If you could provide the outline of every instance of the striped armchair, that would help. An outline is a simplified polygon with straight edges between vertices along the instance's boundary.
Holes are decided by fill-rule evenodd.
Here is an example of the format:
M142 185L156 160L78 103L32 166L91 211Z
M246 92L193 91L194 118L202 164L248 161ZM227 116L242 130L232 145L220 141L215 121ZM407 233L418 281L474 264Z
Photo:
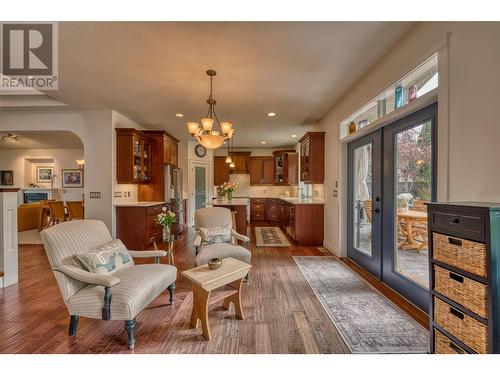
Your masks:
M125 320L125 329L128 334L128 347L133 350L135 346L135 328L137 315L161 293L168 288L170 293L170 303L173 303L177 268L159 263L159 257L166 256L166 252L158 250L150 251L128 251L133 258L155 257L157 264L132 265L126 268L118 269L112 274L100 274L88 272L75 256L106 244L112 241L111 235L103 221L91 220L67 221L42 231L41 235L47 256L59 287L63 299L71 316L69 330L70 337L76 335L79 317L108 320Z
M218 226L232 225L232 215L229 209L221 207L207 207L195 211L195 228L197 231L194 244L196 253L195 264L197 266L207 264L209 259L214 258L226 258L231 257L250 264L251 262L251 252L244 247L237 245L237 240L241 240L246 247L250 239L248 237L238 233L233 229L231 229L232 238L231 242L217 243L205 245L199 232L199 228L212 228Z

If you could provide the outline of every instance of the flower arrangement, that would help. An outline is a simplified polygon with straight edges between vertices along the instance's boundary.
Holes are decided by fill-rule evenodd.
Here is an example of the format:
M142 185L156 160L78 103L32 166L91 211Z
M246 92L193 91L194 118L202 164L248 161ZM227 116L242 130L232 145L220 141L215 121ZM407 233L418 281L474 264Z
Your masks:
M164 227L168 227L173 223L177 221L176 216L174 212L168 211L167 212L166 207L162 207L163 212L157 215L155 219L156 224L158 224Z
M163 228L163 236L162 234L163 241L167 241L169 239L170 235L170 226L171 224L176 222L177 221L175 213L168 210L168 212L166 208L167 207L161 207L163 212L157 215L155 219L155 223L161 225Z
M227 195L229 200L232 198L232 194L238 187L238 183L230 182L224 182L224 183L218 186L217 188L217 192L218 196L222 197Z

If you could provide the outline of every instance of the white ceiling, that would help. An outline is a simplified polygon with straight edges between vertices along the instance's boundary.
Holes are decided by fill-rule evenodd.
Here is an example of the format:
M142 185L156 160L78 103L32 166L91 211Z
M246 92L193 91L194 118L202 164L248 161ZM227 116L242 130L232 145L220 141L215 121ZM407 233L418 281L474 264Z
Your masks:
M205 73L206 69L215 69L214 91L219 119L233 121L235 128L235 147L262 147L261 140L267 141L266 147L291 145L297 140L290 137L295 133L299 137L324 116L333 103L385 54L388 49L416 24L408 22L182 22L64 22L59 25L59 91L47 93L60 101L79 107L97 109L114 109L147 127L165 129L180 139L188 139L185 123L205 116L207 108L205 102L209 92L209 80ZM267 117L267 112L277 112L274 118ZM184 118L175 118L177 112L184 113Z
M0 141L0 149L68 149L83 148L83 144L78 136L71 132L67 131L22 131L13 133L17 136L17 140ZM0 132L0 137L6 134L10 132Z

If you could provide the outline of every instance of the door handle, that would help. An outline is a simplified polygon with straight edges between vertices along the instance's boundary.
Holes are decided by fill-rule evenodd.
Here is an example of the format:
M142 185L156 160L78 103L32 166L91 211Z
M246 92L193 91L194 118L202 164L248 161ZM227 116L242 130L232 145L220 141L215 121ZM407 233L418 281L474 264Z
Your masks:
M380 213L380 209L378 208L374 209L373 208L372 213Z

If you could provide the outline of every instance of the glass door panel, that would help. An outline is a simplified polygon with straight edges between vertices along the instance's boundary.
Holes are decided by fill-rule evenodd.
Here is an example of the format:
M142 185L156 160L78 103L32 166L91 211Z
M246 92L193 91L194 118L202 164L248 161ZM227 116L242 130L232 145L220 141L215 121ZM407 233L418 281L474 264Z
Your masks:
M206 185L207 187L206 178L206 166L200 167L196 166L195 169L195 210L205 207L207 202L207 192Z
M380 278L381 270L380 246L381 236L380 200L381 184L381 160L380 156L381 146L381 136L379 130L351 143L348 146L348 167L350 178L348 182L348 190L349 194L348 205L348 256L376 276Z
M435 199L435 140L437 104L434 104L399 120L384 128L384 202L383 206L384 226L382 247L383 281L426 312L428 308L428 294L429 282L427 211L425 203Z
M354 233L352 246L358 251L362 252L368 256L372 256L372 242L371 244L372 233L372 144L370 143L354 149L353 159L354 189L354 197L352 209L353 211L353 222L352 222Z
M395 271L427 289L429 285L427 217L425 202L431 201L432 195L432 121L426 121L395 134L394 139L395 152L394 187L394 199L396 203L394 211L394 227Z

